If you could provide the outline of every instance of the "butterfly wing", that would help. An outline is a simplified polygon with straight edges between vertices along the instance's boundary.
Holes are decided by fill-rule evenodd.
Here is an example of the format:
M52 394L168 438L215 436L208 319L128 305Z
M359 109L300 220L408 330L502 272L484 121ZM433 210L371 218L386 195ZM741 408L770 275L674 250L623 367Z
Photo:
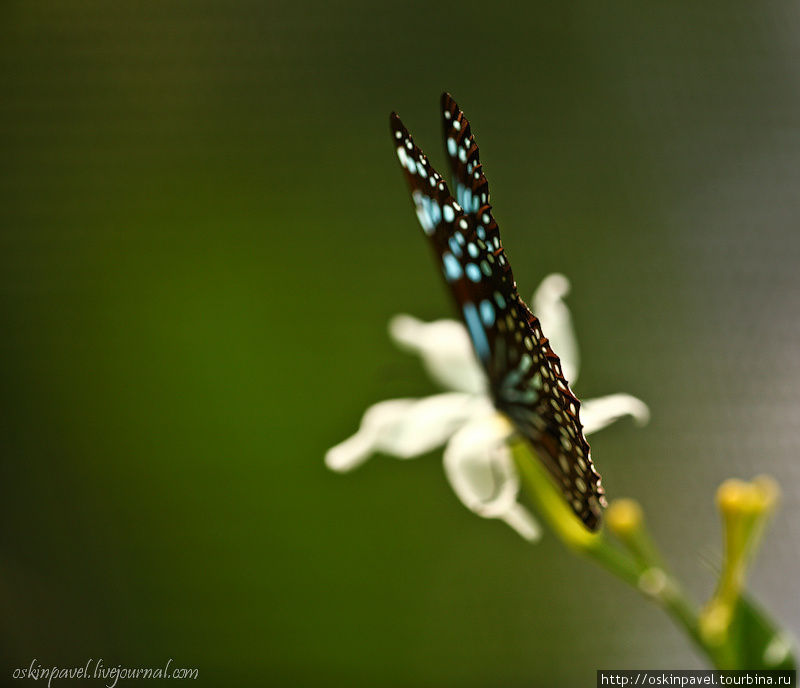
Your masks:
M450 94L444 92L441 97L441 105L443 136L455 197L467 214L475 215L481 207L489 204L489 187L480 162L479 148L471 130L470 124Z
M488 185L480 166L478 149L466 118L446 93L442 99L445 127L445 139L459 201L451 195L448 186L416 145L397 115L393 112L390 119L393 141L410 190L420 224L428 237L477 354L486 371L496 406L509 417L520 434L528 440L560 487L571 508L590 530L599 528L604 498L599 476L592 465L589 447L583 435L579 415L580 403L571 392L562 372L560 362L542 333L539 322L519 296L488 200ZM455 152L451 154L450 138L455 142Z

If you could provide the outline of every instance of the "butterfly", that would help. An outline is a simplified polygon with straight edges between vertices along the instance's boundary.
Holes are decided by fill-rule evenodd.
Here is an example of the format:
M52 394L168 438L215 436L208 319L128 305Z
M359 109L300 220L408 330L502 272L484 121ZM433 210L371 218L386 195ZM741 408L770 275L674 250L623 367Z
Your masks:
M415 143L396 113L390 113L391 136L423 231L428 238L477 355L487 375L494 405L510 419L517 432L527 440L556 482L572 510L590 531L598 530L606 502L600 477L592 462L579 415L580 406L563 375L559 358L553 351L538 320L519 295L490 205L489 187L480 160L479 149L466 116L447 92L440 99L445 148L455 195Z

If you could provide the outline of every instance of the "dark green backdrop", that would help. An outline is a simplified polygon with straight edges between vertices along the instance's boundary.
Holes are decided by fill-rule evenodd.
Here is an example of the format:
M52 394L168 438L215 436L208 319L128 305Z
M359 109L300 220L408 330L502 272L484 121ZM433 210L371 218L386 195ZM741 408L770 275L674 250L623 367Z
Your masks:
M699 598L709 594L720 549L712 492L725 477L770 472L784 485L784 502L754 573L752 588L789 628L800 631L798 446L800 303L800 10L796 4L727 2L399 3L342 2L4 2L0 18L0 684L32 660L73 666L101 656L107 664L197 666L204 686L589 686L598 667L700 666L684 638L638 596L548 538L532 548L503 525L478 519L462 508L444 481L439 453L405 464L380 457L346 478L325 472L324 450L354 430L363 408L379 399L434 391L415 360L391 347L385 322L398 311L432 319L450 314L449 303L414 219L389 140L387 115L396 108L435 161L439 156L438 95L450 89L474 122L505 242L525 296L548 271L566 272L583 356L579 396L628 391L650 403L654 422L642 431L625 422L593 438L593 453L611 495L639 497L674 566Z

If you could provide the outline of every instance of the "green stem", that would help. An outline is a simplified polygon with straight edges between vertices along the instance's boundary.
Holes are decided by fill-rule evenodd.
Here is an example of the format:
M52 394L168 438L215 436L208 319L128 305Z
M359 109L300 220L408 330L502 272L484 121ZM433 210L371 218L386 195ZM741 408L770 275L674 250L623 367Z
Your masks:
M634 587L638 587L641 571L631 559L623 552L611 546L606 540L602 539L595 544L583 548L579 551L619 578Z
M533 497L543 517L567 546L589 558L663 607L676 623L680 625L699 648L707 653L716 664L716 651L704 643L699 632L697 608L685 595L675 579L667 572L661 556L652 540L644 530L635 531L624 543L629 551L622 550L611 543L605 532L591 533L574 517L538 461L534 460L527 444L519 443L513 447L514 459L528 493Z
M722 574L716 594L702 611L689 599L664 563L664 559L647 529L641 507L633 500L617 499L607 508L605 529L595 533L589 532L568 507L559 490L527 443L518 440L512 447L512 454L526 492L536 504L542 517L569 548L591 559L617 577L635 588L661 607L718 669L769 668L794 669L795 665L790 643L768 616L741 596L747 562L751 559L765 522L777 498L778 488L771 479L761 477L748 484L729 480L719 489L718 500L726 522L726 555Z

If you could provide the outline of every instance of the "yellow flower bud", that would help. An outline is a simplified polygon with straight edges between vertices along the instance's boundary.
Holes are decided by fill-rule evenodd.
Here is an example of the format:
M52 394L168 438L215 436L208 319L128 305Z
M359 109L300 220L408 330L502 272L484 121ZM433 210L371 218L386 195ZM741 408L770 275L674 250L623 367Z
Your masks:
M626 498L622 498L612 502L607 511L606 518L606 522L609 529L616 535L622 539L625 539L637 531L642 528L644 518L642 509L638 502L634 500Z
M718 507L723 517L724 531L724 555L723 564L716 590L700 616L700 630L707 642L721 644L726 638L736 605L744 587L748 565L758 544L767 520L778 499L779 488L775 480L767 476L759 476L749 482L736 479L728 479L719 486L716 497Z

